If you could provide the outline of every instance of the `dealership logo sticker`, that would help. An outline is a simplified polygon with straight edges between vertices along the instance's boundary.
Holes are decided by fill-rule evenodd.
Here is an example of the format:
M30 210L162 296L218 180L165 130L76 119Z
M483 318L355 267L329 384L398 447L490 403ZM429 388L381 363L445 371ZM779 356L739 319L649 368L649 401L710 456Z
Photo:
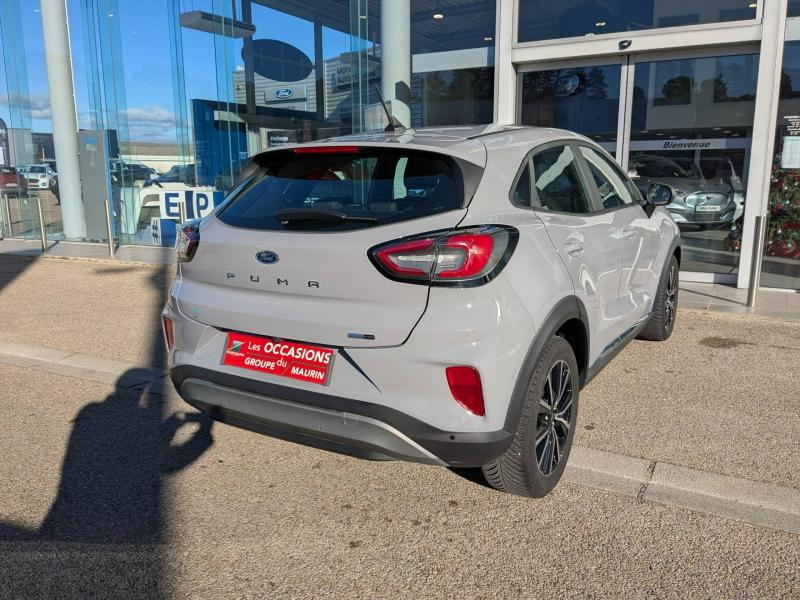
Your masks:
M230 332L227 337L226 350L223 354L222 364L285 378L298 380L320 385L327 385L330 377L335 352L333 348L321 347L308 344Z
M279 261L279 257L276 253L269 251L261 251L256 253L255 257L258 262L269 265L277 263Z
M286 99L290 98L294 96L294 91L290 88L282 88L275 90L274 95L277 98L282 99Z

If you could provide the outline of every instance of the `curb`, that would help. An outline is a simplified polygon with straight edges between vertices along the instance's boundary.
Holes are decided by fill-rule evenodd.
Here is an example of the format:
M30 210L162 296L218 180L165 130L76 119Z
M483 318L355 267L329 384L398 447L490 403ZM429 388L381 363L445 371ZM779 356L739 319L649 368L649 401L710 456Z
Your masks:
M638 458L575 445L571 451L563 480L573 484L632 497L644 502L651 502L731 519L754 525L800 534L800 490L736 477L699 471L675 464ZM168 380L168 373L164 368L143 366L84 354L49 348L0 341L0 364L9 364L126 388L146 389L148 393L171 397L178 397Z
M563 479L574 484L624 495L644 501L677 507L783 531L800 534L800 490L736 477L694 470L687 467L659 461L651 461L577 446L572 448Z

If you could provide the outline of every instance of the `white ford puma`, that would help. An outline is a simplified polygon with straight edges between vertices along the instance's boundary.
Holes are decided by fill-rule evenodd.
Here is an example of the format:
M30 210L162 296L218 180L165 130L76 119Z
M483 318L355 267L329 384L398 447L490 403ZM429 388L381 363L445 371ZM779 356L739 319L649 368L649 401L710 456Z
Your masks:
M681 249L678 229L663 206L671 200L671 189L655 184L645 199L604 150L584 137L561 130L496 126L488 128L425 129L349 137L267 151L255 157L253 172L209 218L181 225L177 247L179 269L162 315L171 377L182 398L220 421L290 440L367 458L392 458L459 467L481 467L491 486L513 493L538 497L550 492L565 468L573 438L580 390L634 337L661 341L670 336L676 316Z

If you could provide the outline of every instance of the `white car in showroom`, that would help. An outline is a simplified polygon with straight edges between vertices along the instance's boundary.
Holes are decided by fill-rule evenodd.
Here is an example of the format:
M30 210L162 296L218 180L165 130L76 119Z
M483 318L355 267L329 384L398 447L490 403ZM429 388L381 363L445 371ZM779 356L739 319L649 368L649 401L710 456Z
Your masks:
M668 339L675 325L681 252L679 230L663 206L670 202L671 189L655 183L645 198L605 151L583 136L555 129L497 127L402 130L285 147L258 154L249 176L210 217L181 225L177 242L178 270L162 315L171 378L182 398L217 420L280 438L370 459L401 459L451 467L480 467L489 484L500 490L536 498L549 493L564 472L575 432L580 390L632 339Z
M40 189L45 190L51 188L56 173L49 165L43 164L37 164L19 167L17 171L26 178L29 189Z

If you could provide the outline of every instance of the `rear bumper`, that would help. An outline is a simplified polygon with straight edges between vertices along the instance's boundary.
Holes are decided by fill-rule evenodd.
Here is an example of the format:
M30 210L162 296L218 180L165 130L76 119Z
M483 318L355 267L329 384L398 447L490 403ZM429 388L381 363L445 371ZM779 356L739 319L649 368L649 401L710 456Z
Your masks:
M475 467L483 465L503 454L511 444L512 434L504 429L487 432L452 432L440 430L401 412L381 405L287 387L184 364L171 369L170 375L177 390L188 403L203 411L216 420L271 436L328 450L374 460L400 459L416 462L457 467Z

